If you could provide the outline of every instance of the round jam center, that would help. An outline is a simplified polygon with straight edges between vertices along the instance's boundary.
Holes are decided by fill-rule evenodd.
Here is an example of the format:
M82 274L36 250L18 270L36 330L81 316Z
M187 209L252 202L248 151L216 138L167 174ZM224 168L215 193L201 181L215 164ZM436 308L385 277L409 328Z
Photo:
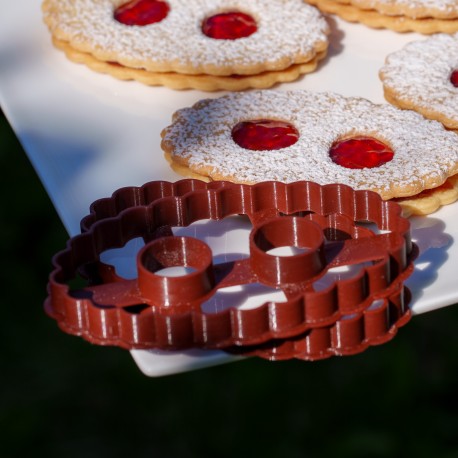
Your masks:
M296 143L299 138L299 134L296 128L292 125L286 122L276 120L260 119L261 120L244 121L235 125L232 130L232 137L235 142L243 148L251 150L275 150L287 147Z
M114 15L115 20L125 25L134 26L132 25L143 26L162 21L167 15L170 9L170 8L167 2L163 0L132 0L120 6L115 10Z
M331 148L329 154L333 162L344 167L354 169L371 168L378 167L392 160L394 155L393 151L385 144L373 138L367 137L356 137L336 142Z
M233 40L250 36L257 30L257 25L255 20L250 15L239 12L228 12L214 15L204 20L202 24L202 32L208 37L216 39L224 39Z
M458 87L458 69L452 72L450 76L450 81L453 85L454 87Z

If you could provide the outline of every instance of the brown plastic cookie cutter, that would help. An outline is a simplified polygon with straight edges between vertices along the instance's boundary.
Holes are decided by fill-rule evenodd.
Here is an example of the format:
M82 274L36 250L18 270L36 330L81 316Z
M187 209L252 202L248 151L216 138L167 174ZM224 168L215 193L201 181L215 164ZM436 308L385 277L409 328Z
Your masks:
M205 183L197 180L183 180L177 183L151 182L141 187L123 188L110 198L97 201L91 207L91 214L82 220L82 234L71 239L66 248L53 258L55 270L50 274L49 293L45 306L49 315L56 319L63 330L99 344L116 345L126 348L150 348L179 349L192 347L221 348L258 345L276 339L287 339L298 336L312 329L334 325L340 318L367 310L375 300L389 298L411 273L417 249L411 242L408 219L402 218L399 205L383 200L371 191L355 191L344 185L320 185L309 182L290 183L270 182L247 185L224 182ZM210 248L198 239L173 236L172 227L185 226L203 219L221 220L231 215L247 215L253 224L250 240L250 258L214 266ZM286 302L268 302L255 309L243 310L234 307L215 313L204 313L200 306L220 288L258 282L281 289L287 298ZM138 279L132 280L121 279L112 267L100 262L100 254L109 249L121 247L135 237L142 237L146 244L137 257ZM337 281L323 291L315 291L313 284L332 267L369 262L355 278ZM185 266L193 269L192 273L175 278L165 277L155 272L169 266ZM303 250L300 254L284 257L270 254L269 249L283 246L293 246ZM68 285L81 273L89 280L84 287L73 289ZM362 226L370 221L388 233L378 234Z
M234 347L224 350L233 354L247 356L256 356L273 361L295 359L311 361L324 359L334 356L347 356L362 352L370 346L381 345L393 339L398 329L406 324L411 319L411 312L407 305L411 297L410 290L401 284L392 295L376 301L367 309L360 313L345 316L332 325L312 329L300 335L287 339L278 339L256 346Z

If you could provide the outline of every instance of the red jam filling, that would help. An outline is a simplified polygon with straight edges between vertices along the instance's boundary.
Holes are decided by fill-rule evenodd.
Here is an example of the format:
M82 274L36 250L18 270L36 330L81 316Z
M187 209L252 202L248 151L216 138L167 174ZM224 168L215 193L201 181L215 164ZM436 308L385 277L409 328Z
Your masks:
M235 125L232 130L232 137L235 142L243 148L251 150L275 150L287 147L296 143L299 138L299 133L294 126L286 122L276 120L260 119L261 120L244 121Z
M392 160L394 155L393 151L385 144L373 138L367 137L356 137L336 142L331 148L329 154L333 162L341 166L352 169L373 168L378 167Z
M450 76L450 81L453 85L454 87L458 87L458 69L452 72Z
M163 0L132 0L120 6L115 10L114 15L115 20L125 25L134 26L143 26L162 21L167 15L170 9L170 8L167 2Z
M250 15L239 12L227 12L214 15L204 20L202 24L202 32L208 37L216 39L224 39L233 40L250 36L257 30L257 25L255 20Z

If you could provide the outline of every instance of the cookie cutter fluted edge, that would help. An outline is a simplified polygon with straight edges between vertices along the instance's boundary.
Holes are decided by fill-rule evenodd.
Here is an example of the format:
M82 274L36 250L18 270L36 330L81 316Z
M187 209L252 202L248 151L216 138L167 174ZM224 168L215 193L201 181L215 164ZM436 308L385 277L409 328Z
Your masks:
M416 248L411 242L409 224L396 204L384 201L375 193L368 191L355 191L344 185L319 185L309 182L290 183L268 182L252 185L243 185L224 182L205 183L197 180L182 180L176 183L152 182L140 187L124 188L115 192L111 198L102 199L92 204L90 214L82 220L82 234L70 240L66 249L57 254L53 259L55 270L50 274L49 293L45 307L49 315L56 319L63 330L99 344L117 345L126 348L186 348L196 346L207 348L221 348L237 345L250 345L297 336L311 328L331 325L344 315L363 312L374 300L387 298L412 271ZM330 250L318 254L319 269L353 256L352 242L365 244L365 251L373 244L379 247L371 254L379 260L350 282L337 282L320 295L303 282L291 283L287 259L285 268L266 278L281 277L276 286L287 288L294 299L283 303L268 303L254 310L229 309L221 313L206 314L199 311L200 299L212 294L212 288L225 286L243 277L245 281L257 280L264 269L252 267L247 261L216 269L216 276L223 276L223 281L217 281L211 268L209 275L201 274L193 304L182 305L179 298L175 304L145 303L139 283L122 281L110 267L100 262L100 254L107 249L122 246L133 237L140 236L148 242L159 244L158 240L170 237L170 226L184 226L201 219L221 219L234 214L248 215L255 228L287 215L298 220L324 218L329 225L327 234L334 242L348 248L347 253L335 255ZM103 291L105 283L70 292L67 282L82 270L91 281L96 281L101 270L112 286L110 292ZM369 220L390 233L370 238L369 232L355 223ZM355 222L351 242L340 241L336 235L350 220ZM105 302L108 296L116 297L115 303ZM223 271L232 266L232 276ZM104 300L93 303L94 295ZM261 259L268 258L261 248ZM318 272L312 270L307 281Z

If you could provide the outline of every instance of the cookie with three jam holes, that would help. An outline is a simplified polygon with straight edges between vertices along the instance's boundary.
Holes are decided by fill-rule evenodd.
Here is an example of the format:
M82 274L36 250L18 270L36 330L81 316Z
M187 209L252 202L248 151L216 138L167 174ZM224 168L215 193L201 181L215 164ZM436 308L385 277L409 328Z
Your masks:
M279 82L293 81L301 75L315 70L319 60L325 57L328 44L329 27L324 17L315 7L306 4L301 0L231 0L133 0L129 1L109 0L43 0L44 20L51 32L54 45L65 52L70 60L85 64L94 70L125 80L134 79L149 85L163 85L176 89L193 88L203 90L241 90L249 88L267 88Z
M455 133L447 131L439 122L426 119L418 113L399 109L389 105L377 105L360 98L348 98L332 93L313 93L306 91L255 91L248 93L233 93L220 98L203 100L188 108L181 109L174 114L172 124L162 131L162 147L169 162L178 173L207 180L228 180L241 183L253 183L270 180L285 182L308 180L321 184L340 183L356 188L376 191L383 199L404 198L409 199L409 214L423 214L434 210L415 207L412 202L419 193L439 187L458 171L458 138Z

